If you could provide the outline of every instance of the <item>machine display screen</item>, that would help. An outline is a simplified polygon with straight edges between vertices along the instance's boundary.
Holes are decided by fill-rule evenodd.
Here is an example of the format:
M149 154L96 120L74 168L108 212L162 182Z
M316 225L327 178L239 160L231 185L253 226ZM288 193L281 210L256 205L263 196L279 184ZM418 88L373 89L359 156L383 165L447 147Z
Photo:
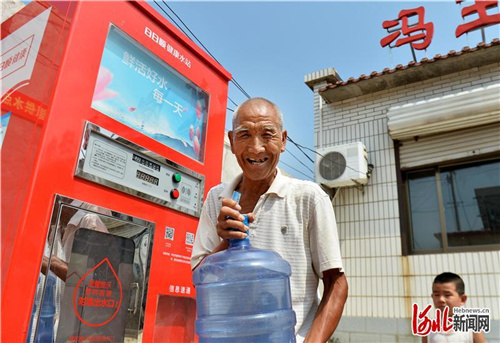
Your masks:
M158 164L154 162L148 160L138 155L134 154L133 155L132 160L142 165L146 166L159 172L161 170L161 166Z
M101 61L92 101L92 108L136 130L173 149L198 161L203 162L209 100L209 95L192 82L180 74L158 57L114 25L110 25ZM163 41L167 47L168 42Z
M139 170L137 170L136 173L136 177L141 180L145 181L154 185L159 185L159 178L153 176Z

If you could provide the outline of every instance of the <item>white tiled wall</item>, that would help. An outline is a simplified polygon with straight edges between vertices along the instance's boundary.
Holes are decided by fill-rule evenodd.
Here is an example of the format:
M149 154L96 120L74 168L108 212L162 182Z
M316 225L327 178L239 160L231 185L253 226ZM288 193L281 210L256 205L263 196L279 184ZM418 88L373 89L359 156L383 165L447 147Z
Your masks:
M318 91L324 84L315 85L315 118L316 148L332 146L360 141L366 145L369 160L375 167L368 185L361 191L355 188L343 188L335 197L334 206L338 224L342 253L350 287L348 299L343 316L362 317L410 318L411 314L411 304L415 302L422 306L430 304L431 283L435 275L445 271L456 272L464 278L469 299L467 303L468 307L490 307L493 319L500 319L500 251L483 252L402 256L395 160L393 142L387 131L387 111L390 107L435 98L500 82L500 63L473 69L346 100L323 105L322 142L319 138L319 98Z

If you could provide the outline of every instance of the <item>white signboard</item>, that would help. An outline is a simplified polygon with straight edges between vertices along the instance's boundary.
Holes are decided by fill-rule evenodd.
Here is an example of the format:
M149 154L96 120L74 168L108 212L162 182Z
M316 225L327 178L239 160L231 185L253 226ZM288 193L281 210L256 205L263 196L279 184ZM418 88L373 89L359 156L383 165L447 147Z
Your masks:
M2 101L9 94L23 86L29 84L44 33L51 10L51 8L49 8L0 41L1 46L0 51L2 52L0 65L1 75L1 81Z

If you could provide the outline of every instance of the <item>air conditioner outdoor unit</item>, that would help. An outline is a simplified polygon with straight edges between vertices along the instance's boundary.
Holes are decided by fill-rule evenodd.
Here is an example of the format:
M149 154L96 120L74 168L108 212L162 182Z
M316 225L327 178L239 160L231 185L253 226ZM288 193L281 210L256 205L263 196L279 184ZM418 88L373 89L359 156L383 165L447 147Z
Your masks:
M362 142L357 142L344 145L340 145L321 149L317 151L320 155L316 155L315 172L315 178L316 182L331 188L350 186L357 186L368 183L368 165L366 148Z

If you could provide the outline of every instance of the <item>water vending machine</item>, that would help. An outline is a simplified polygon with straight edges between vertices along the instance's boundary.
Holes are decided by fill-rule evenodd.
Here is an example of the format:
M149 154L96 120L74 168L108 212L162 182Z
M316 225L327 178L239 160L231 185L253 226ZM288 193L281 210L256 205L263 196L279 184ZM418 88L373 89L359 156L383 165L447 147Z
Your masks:
M29 4L1 24L2 111L1 116L1 259L2 342L152 342L195 342L194 323L196 316L195 295L189 261L204 196L210 188L220 182L228 82L231 75L146 3L139 1L36 1Z

